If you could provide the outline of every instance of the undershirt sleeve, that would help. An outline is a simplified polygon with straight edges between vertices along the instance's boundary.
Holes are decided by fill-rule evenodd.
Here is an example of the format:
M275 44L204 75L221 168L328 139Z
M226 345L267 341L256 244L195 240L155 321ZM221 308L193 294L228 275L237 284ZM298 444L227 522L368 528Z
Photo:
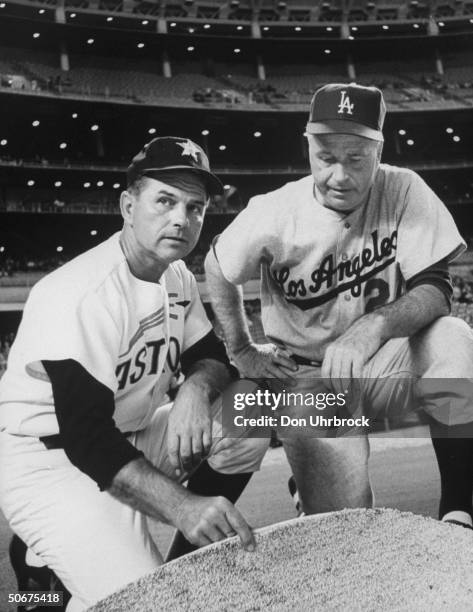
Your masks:
M107 489L115 476L123 466L133 460L143 456L142 452L137 450L116 426L113 417L115 408L114 395L110 389L92 377L80 363L71 359L56 361L43 360L42 364L51 382L55 408L60 434L65 452L71 463L94 480L102 491Z
M407 292L417 286L429 284L438 288L445 296L448 306L451 307L451 301L453 290L450 274L448 268L448 258L444 258L438 262L418 273L409 279L406 283Z

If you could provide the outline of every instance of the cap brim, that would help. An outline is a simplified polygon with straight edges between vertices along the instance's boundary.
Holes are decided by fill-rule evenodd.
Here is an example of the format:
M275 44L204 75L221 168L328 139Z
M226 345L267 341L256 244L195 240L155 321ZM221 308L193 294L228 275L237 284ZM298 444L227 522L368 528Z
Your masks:
M382 131L373 129L352 121L339 119L335 119L322 122L309 122L306 127L306 133L311 134L352 134L380 142L384 142Z
M209 171L200 168L196 168L186 165L178 165L174 166L170 166L162 168L152 168L146 169L140 174L153 178L154 176L159 177L161 174L171 170L183 170L192 172L197 174L203 178L206 184L209 197L210 196L219 195L223 195L224 191L224 188L222 183L218 177Z

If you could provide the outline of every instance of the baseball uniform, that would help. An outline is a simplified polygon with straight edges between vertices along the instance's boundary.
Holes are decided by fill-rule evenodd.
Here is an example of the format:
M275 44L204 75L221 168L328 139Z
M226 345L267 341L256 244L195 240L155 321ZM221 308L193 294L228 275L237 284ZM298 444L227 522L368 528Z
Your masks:
M100 245L81 255L38 282L32 290L11 352L7 371L0 382L0 490L3 510L12 528L62 580L73 596L68 610L81 609L155 568L162 560L149 535L145 517L103 491L124 464L143 454L167 476L176 478L168 459L166 441L169 406L166 394L172 377L178 369L181 355L212 330L199 297L195 279L181 260L171 263L158 282L143 281L132 275L119 243L118 233ZM96 405L85 426L77 418L78 469L68 458L63 448L48 449L43 442L60 431L51 385L43 363L72 360L115 397L114 416L97 414L102 407ZM249 440L222 441L219 419L220 404L217 400L212 408L214 438L209 463L216 470L225 473L248 472L258 468L266 447Z

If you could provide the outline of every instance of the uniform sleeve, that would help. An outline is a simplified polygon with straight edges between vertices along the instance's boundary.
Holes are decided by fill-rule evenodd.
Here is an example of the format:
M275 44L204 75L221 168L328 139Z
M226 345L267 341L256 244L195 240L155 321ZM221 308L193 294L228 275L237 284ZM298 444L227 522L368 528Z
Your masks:
M93 292L77 302L68 295L61 295L61 289L49 289L51 285L46 285L37 290L33 289L26 306L18 340L19 350L24 353L17 356L24 364L28 374L39 379L49 380L42 364L43 360L56 361L71 359L79 363L94 378L114 392L117 388L117 380L115 374L115 366L119 350L119 334L114 320L103 301Z
M466 247L451 215L443 203L421 178L416 173L410 173L410 182L405 195L405 199L398 226L397 247L397 257L403 277L406 281L418 273L445 258L449 262L459 255Z
M102 491L109 487L113 479L123 466L131 461L143 456L126 438L124 434L116 427L113 417L115 406L113 392L97 381L78 363L73 360L50 361L44 360L43 365L51 382L57 419L61 438L64 450L71 463L94 480Z
M255 197L250 200L247 206L222 233L215 242L214 251L223 274L228 281L235 284L242 284L253 278L258 278L260 274L260 267L264 260L268 260L273 236L278 235L274 227L274 215L267 209L272 205L267 200L260 197Z
M184 334L182 352L186 351L193 345L204 337L212 330L212 326L207 316L199 294L197 283L193 274L185 267L186 282L187 288L186 293L188 297L188 303L185 307Z

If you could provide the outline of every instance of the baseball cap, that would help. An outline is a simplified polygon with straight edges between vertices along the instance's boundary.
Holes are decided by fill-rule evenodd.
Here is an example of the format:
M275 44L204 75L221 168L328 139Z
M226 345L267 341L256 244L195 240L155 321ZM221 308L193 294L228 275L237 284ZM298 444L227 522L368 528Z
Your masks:
M142 176L146 176L158 179L163 172L171 170L190 170L202 176L205 181L209 195L222 195L224 190L222 183L210 170L209 161L207 156L202 148L188 138L168 137L155 138L145 145L142 149L132 160L127 170L127 181L129 185Z
M377 87L367 87L355 84L334 83L323 86L315 92L311 102L309 118L306 129L307 134L327 134L331 133L352 134L378 141L384 141L382 131L386 110L382 92Z

